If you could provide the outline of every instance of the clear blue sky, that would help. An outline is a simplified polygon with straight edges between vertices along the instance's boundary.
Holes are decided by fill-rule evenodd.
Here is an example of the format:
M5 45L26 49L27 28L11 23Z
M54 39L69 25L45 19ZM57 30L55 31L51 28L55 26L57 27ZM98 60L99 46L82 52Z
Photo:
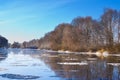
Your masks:
M28 41L34 39L38 39L44 36L44 34L53 30L59 24L64 22L69 23L70 23L72 19L78 16L91 16L95 19L99 19L100 16L103 12L104 8L111 8L119 10L120 8L120 0L0 0L0 34L8 39L10 43L13 43L15 41L23 42L24 41Z

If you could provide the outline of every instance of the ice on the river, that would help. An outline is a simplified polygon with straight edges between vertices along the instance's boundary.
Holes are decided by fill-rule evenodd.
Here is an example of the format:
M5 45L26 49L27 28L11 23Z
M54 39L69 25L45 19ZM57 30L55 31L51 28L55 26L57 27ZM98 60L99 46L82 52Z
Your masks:
M120 63L106 63L109 65L116 66L120 66Z
M56 64L65 65L88 65L88 63L84 62L59 62Z

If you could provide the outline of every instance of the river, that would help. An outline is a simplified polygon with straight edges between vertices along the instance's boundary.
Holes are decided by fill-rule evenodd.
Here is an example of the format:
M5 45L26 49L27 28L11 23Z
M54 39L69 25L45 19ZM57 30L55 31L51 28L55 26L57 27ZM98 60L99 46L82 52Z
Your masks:
M119 54L106 57L100 56L102 57L98 57L94 55L83 54L79 53L66 53L48 52L43 50L27 49L8 49L8 53L6 54L0 54L0 80L120 80L120 56Z

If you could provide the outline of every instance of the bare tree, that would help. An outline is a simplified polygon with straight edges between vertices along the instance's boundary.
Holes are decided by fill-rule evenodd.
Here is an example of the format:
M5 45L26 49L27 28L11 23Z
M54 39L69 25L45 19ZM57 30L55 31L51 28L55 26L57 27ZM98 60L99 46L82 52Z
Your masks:
M105 34L104 35L106 39L106 44L109 45L113 45L114 40L116 40L115 35L116 37L116 29L115 31L116 25L116 23L117 19L116 21L117 17L116 14L117 16L116 10L110 9L105 9L104 13L101 17L101 21L102 25L104 28L104 32Z

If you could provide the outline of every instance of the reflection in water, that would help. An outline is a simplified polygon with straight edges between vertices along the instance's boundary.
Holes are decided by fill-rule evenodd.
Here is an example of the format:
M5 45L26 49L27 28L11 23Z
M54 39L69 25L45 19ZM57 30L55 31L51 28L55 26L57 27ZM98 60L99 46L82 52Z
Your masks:
M5 60L8 55L8 53L7 49L2 48L4 49L0 48L0 61L4 60L4 58Z
M119 66L110 65L106 64L112 62L115 63L120 61L116 60L116 58L111 56L111 57L102 59L100 58L93 57L93 59L88 57L91 57L87 55L82 55L76 54L78 55L72 54L64 54L50 55L46 53L47 54L43 54L42 59L46 64L48 66L55 72L56 76L62 77L60 78L67 80L65 79L72 80L118 80L120 79L119 75L120 77L119 70L120 72ZM110 59L113 58L115 59ZM89 65L86 65L87 64Z
M48 52L50 53L41 50L37 50L33 49L34 50L28 49L9 49L8 52L8 54L0 55L0 80L18 79L27 80L31 80L29 79L36 80L120 80L120 56L113 56L105 57L100 58L94 55L81 54L77 54L71 53L70 54L64 53Z

